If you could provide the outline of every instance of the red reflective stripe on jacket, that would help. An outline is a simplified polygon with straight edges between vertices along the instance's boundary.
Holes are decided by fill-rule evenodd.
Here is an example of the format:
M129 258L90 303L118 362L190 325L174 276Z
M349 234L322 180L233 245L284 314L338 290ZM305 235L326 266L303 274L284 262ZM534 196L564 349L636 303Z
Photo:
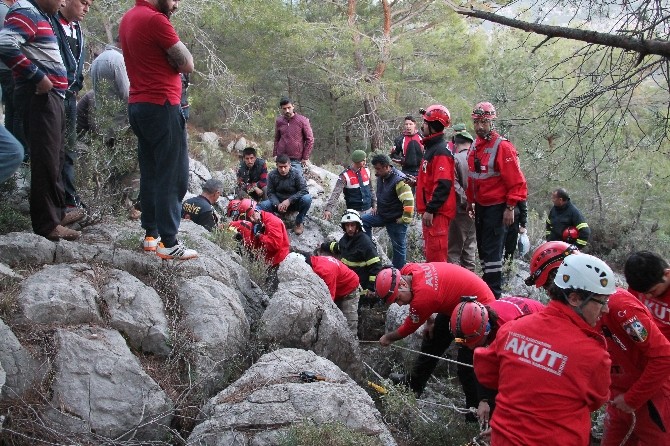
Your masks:
M312 268L316 274L324 280L329 290L332 299L336 300L339 298L345 297L358 288L359 284L359 279L356 273L350 269L339 260L330 256L311 256L311 262Z

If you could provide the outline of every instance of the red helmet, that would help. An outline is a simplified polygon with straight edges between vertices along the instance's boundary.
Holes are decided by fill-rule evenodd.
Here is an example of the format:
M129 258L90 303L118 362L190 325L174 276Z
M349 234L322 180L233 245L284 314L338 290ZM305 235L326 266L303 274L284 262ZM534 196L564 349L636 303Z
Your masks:
M394 302L398 294L401 278L401 274L399 270L393 267L389 267L382 270L377 274L375 282L375 290L377 295L388 305Z
M563 231L562 236L563 241L569 243L574 243L578 239L579 233L579 232L576 227L572 226L570 226Z
M544 243L537 248L532 255L530 267L530 275L525 281L526 285L530 286L534 285L538 288L544 286L551 271L558 268L564 259L569 255L579 253L579 250L574 246L561 241L551 241Z
M471 117L474 119L486 119L493 120L497 118L495 107L489 102L479 102L475 107L472 113Z
M430 106L424 110L422 109L420 112L423 116L424 121L430 122L433 121L437 121L441 123L444 127L449 127L451 122L450 113L448 109L444 106L437 104Z
M248 216L249 212L254 210L255 209L257 204L256 201L247 198L242 200L241 201L239 205L239 212L241 215Z
M476 301L476 297L467 296L462 298L462 302L456 307L452 313L450 321L450 329L455 338L455 342L470 348L476 347L490 332L489 314L485 306Z
M233 220L237 220L239 216L240 213L239 208L241 201L242 200L235 199L234 200L230 200L227 206L227 210L226 215Z

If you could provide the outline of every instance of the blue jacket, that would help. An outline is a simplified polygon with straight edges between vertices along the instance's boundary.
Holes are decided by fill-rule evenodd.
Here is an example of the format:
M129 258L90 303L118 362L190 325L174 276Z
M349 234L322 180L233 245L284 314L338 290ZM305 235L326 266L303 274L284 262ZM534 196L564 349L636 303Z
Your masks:
M52 17L54 26L54 31L58 40L59 47L67 73L68 85L68 91L75 93L79 92L83 87L83 66L85 62L85 45L83 33L79 22L72 22L76 25L76 34L79 45L79 54L75 54L70 46L67 36L59 20L62 16L59 12Z

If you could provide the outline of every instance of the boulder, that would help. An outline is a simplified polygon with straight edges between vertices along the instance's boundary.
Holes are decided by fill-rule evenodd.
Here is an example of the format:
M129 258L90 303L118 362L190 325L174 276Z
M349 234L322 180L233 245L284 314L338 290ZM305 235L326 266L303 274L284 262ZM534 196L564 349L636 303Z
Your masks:
M106 282L100 292L100 297L105 303L105 309L108 314L110 326L124 335L128 340L131 347L144 352L166 357L170 352L168 323L163 310L163 302L154 289L147 286L126 271L113 270L108 273Z
M0 263L0 281L7 279L10 280L22 280L23 276L15 272L7 265L3 263Z
M97 323L102 323L97 303L98 292L92 283L95 279L95 273L87 264L62 264L60 265L46 265L39 271L22 282L17 302L20 311L16 318L15 322L22 324L30 323L45 324L80 324L92 322Z
M4 263L11 267L18 264L39 265L53 263L57 244L41 236L32 233L20 232L8 233L0 236L0 257Z
M4 386L0 395L0 401L22 396L24 392L32 387L32 385L40 380L44 374L39 362L33 358L30 354L20 343L10 328L0 318L0 364L2 365L4 376Z
M207 168L203 163L192 158L189 158L189 170L188 191L195 195L199 195L202 191L202 184L206 181L212 177L211 174Z
M200 140L205 146L208 151L218 150L219 145L219 137L216 133L212 132L205 132L200 135Z
M359 346L356 338L348 328L345 318L333 302L325 284L312 270L298 254L291 254L281 263L278 271L279 285L261 319L259 337L262 342L275 343L283 347L301 348L314 351L315 353L332 361L354 378L358 378L361 373L361 362Z
M391 446L396 444L385 425L370 396L345 373L329 360L319 357L313 352L296 349L282 349L264 355L237 381L209 401L203 409L200 421L187 440L187 446L227 446L231 445L250 446L266 446L278 444L279 437L293 424L309 421L318 424L340 422L350 430L380 439L381 444ZM301 372L314 372L324 380L305 383L299 376Z
M129 350L124 339L118 332L91 326L85 326L69 331L60 329L55 332L57 351L54 361L51 401L45 417L55 428L83 433L93 432L97 435L120 441L133 439L137 441L161 439L167 435L172 416L173 404L158 384L145 373L136 357Z
M0 395L2 391L6 381L6 374L2 365L0 361Z
M237 293L231 288L205 275L184 281L178 289L178 296L182 311L181 323L193 336L191 347L196 355L196 363L192 365L197 379L203 386L205 394L210 395L222 388L222 381L226 374L230 372L228 368L230 360L243 355L249 342L250 328Z

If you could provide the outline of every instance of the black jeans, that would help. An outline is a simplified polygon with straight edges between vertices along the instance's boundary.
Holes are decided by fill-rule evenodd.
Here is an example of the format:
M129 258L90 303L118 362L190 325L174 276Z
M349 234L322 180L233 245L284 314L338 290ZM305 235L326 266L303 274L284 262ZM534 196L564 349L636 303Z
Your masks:
M504 243L507 233L507 228L503 223L502 218L507 204L503 203L498 205L484 206L477 204L475 210L475 221L477 245L478 252L483 272L482 279L487 283L497 300L502 295L502 260Z

